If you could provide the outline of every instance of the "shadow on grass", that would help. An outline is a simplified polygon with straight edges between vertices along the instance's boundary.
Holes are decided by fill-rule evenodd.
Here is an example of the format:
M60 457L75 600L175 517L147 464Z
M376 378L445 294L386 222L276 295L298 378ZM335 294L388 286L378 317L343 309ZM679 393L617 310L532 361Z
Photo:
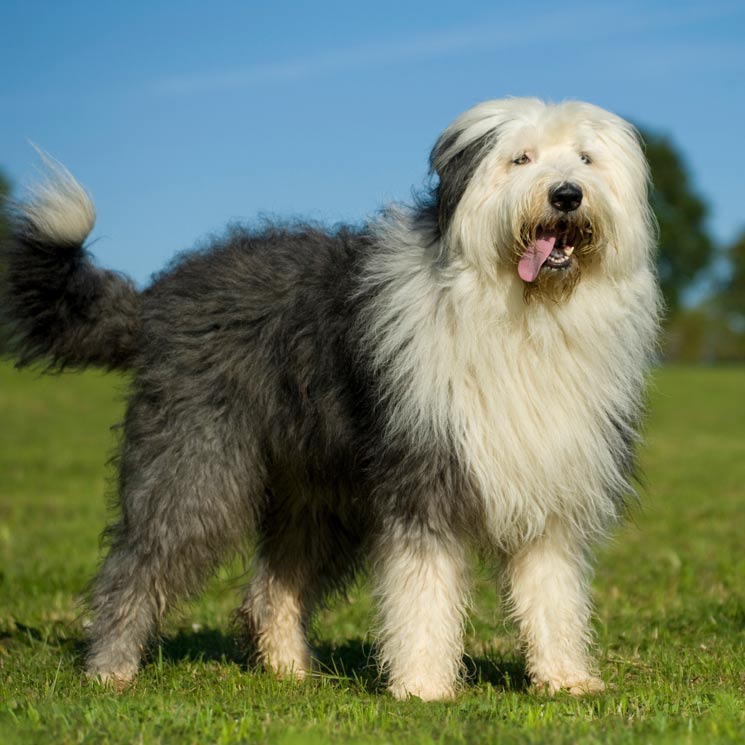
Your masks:
M464 663L467 673L467 683L471 686L477 686L487 683L498 689L522 692L528 691L531 684L526 668L525 663L522 659L506 659L502 660L484 657L469 657L464 659Z
M203 628L198 630L191 630L181 629L174 635L162 636L159 641L159 645L155 645L149 657L161 655L163 660L172 662L185 661L226 661L235 663L242 667L246 667L246 654L238 637L234 634L211 628Z
M314 657L318 676L334 684L353 687L362 692L373 693L382 691L385 687L376 664L373 644L357 637L337 646L322 641L314 643ZM204 629L197 631L184 630L161 640L160 653L164 660L175 662L180 660L201 661L231 661L247 671L257 668L256 664L250 662L251 654L239 635L225 633L215 629ZM501 690L526 691L530 684L523 660L514 659L497 659L486 657L467 657L463 660L467 675L467 687L488 684Z
M340 645L332 645L322 642L316 642L314 646L314 656L319 674L323 677L335 683L342 685L351 685L362 692L370 693L382 691L384 686L380 676L374 655L374 649L371 644L358 638L345 642Z
M321 669L321 674L342 682L351 682L358 688L366 692L380 692L385 687L378 670L372 645L360 639L355 639L338 646L333 646L321 643L315 646L315 656ZM466 671L466 688L487 684L502 690L525 691L530 687L530 681L523 660L499 660L483 657L464 657L463 664Z
M37 644L58 649L68 653L74 659L82 664L86 649L85 641L78 635L70 635L66 624L60 622L48 627L39 628L26 625L18 621L14 621L12 630L0 633L0 643L7 649L32 646Z
M174 664L183 661L202 662L206 661L235 663L246 672L255 669L249 649L240 634L212 628L182 629L173 634L163 636L150 649L144 658L145 665L159 657ZM357 637L338 646L318 641L314 647L318 676L336 685L349 686L366 693L379 693L385 687L378 670L372 644ZM467 676L467 687L489 684L498 689L520 691L528 690L529 681L523 661L512 659L501 660L488 657L465 657L463 661ZM80 667L84 664L86 645L83 639L77 636L68 637L60 631L45 634L35 628L16 623L14 632L2 636L3 645L18 645L39 644L52 645L65 650L73 656Z

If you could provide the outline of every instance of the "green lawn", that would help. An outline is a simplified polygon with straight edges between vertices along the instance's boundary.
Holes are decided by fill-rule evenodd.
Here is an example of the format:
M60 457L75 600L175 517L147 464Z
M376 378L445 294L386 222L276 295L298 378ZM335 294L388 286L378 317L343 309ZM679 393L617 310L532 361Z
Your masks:
M244 581L239 563L224 569L201 599L170 619L134 686L120 695L87 682L81 674L84 611L77 602L96 566L111 474L104 465L115 440L109 428L122 413L123 380L94 373L45 377L0 366L0 742L215 742L338 743L649 742L745 742L745 369L665 369L656 376L643 463L646 483L642 506L602 550L595 583L598 660L609 692L580 700L562 694L552 700L527 690L514 636L497 606L495 581L483 567L476 572L475 606L467 643L472 681L453 704L396 703L378 685L370 657L370 604L364 585L319 616L312 633L328 675L304 684L283 683L244 668L230 619Z

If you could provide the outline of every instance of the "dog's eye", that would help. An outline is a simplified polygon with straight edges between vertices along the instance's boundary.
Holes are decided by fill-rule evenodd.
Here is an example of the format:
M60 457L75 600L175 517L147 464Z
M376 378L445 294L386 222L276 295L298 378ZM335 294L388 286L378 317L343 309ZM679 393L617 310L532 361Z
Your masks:
M580 156L580 160L584 163L588 165L592 163L592 159L590 157L587 153L581 153Z
M527 153L523 153L512 161L514 165L523 165L531 162L531 159Z

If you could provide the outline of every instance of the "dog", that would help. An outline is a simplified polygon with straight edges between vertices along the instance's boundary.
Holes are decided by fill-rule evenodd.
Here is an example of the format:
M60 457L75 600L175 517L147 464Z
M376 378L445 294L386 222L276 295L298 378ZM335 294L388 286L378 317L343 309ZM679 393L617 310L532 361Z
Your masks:
M649 171L636 130L623 119L591 104L515 98L482 102L452 121L431 152L431 187L410 206L390 205L362 226L323 227L294 223L231 228L207 248L180 256L142 292L121 275L95 267L83 246L96 218L91 198L62 165L50 163L51 178L15 207L3 254L6 271L6 312L14 322L17 364L41 363L52 369L93 366L131 371L131 383L118 462L118 518L107 530L109 550L92 585L87 674L120 687L135 678L143 648L169 605L194 593L229 553L250 538L255 548L255 574L241 608L262 665L281 676L302 678L313 670L305 629L315 607L365 568L371 572L379 613L376 649L389 689L396 698L449 699L462 687L469 551L475 545L496 558L503 572L507 607L517 623L531 681L543 689L580 694L604 689L592 662L588 582L592 548L622 514L634 483L634 455L643 408L645 375L654 362L660 302L654 262L655 225L648 201Z

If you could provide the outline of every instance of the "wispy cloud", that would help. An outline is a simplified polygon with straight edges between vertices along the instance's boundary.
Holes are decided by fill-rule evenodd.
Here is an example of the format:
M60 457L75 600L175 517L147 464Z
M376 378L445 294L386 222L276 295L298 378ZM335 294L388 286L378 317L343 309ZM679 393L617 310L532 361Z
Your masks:
M288 83L351 69L374 68L404 62L439 58L460 53L496 49L507 51L517 48L527 54L534 54L551 44L564 45L580 42L586 46L612 39L618 42L621 36L664 29L668 31L741 12L740 3L714 1L705 5L680 3L676 8L655 8L651 6L622 9L581 0L573 5L562 7L560 11L525 14L518 10L497 24L494 20L475 26L414 34L404 39L383 41L340 48L307 57L254 64L243 67L194 72L160 77L152 81L152 89L158 93L183 94L226 91L265 84Z
M492 47L514 41L509 34L491 29L464 29L457 31L436 32L398 41L367 44L333 50L319 55L298 59L256 64L244 67L205 73L193 73L164 77L155 81L155 88L163 92L176 93L187 93L226 90L266 83L291 82L351 68L368 68L405 61L438 57L468 49Z

